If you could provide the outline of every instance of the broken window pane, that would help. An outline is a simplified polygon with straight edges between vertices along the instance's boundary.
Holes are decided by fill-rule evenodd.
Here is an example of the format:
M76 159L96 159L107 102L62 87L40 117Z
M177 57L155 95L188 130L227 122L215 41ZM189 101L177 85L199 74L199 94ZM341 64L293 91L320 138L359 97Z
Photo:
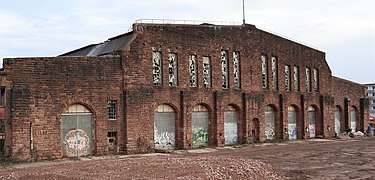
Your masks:
M306 70L306 90L307 92L311 92L311 79L310 72L310 68L307 67Z
M240 77L240 56L239 52L233 52L233 61L234 77L233 76L234 84L234 88L239 89L241 88Z
M189 65L190 81L190 87L197 87L197 72L196 59L196 55L190 55L189 58Z
M161 53L159 52L153 52L152 56L153 60L153 84L157 86L161 86L162 84L162 70L161 57Z
M169 64L169 86L177 86L177 54L171 53L170 52L168 56Z
M294 91L297 92L300 90L299 87L300 83L299 82L299 70L298 66L294 66Z
M285 65L285 91L290 91L290 67L289 65Z
M317 91L319 91L319 74L318 69L314 68L313 71L314 86L314 90Z
M277 59L276 57L272 57L272 90L274 91L278 90L278 68Z
M261 56L262 66L262 86L264 90L268 89L268 68L267 57L263 55Z
M117 107L117 101L115 100L110 100L107 102L108 118L110 120L116 120L117 118L117 112L116 114L117 110L116 111Z
M222 88L224 89L228 89L228 55L227 51L221 51L221 59L222 75Z
M203 83L204 87L210 88L211 86L211 77L210 62L210 58L208 57L203 57Z

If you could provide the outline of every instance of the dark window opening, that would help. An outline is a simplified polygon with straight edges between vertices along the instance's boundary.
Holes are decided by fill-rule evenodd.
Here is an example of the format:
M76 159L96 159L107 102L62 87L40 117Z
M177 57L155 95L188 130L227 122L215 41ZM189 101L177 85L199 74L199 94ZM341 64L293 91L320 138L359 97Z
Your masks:
M5 87L0 87L0 106L5 106Z

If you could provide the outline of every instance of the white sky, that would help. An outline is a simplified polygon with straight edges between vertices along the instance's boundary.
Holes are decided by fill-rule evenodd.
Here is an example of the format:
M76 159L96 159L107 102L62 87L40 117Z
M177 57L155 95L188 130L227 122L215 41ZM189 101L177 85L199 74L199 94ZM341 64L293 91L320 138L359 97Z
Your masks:
M143 18L160 19L193 20L220 21L231 21L242 22L242 0L109 0L0 0L0 60L7 57L27 57L56 56L69 51L91 44L102 42L109 38L126 32L135 20ZM293 40L307 45L325 52L327 61L334 75L343 78L361 83L375 82L375 0L245 0L246 16L246 23L255 25L272 33L278 34Z

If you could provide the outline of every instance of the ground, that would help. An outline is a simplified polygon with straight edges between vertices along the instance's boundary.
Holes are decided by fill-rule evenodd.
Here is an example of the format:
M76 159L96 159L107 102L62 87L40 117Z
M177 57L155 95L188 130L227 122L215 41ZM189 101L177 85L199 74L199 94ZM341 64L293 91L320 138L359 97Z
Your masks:
M94 157L36 162L37 163L4 164L0 169L0 179L373 179L375 175L375 138L360 138L348 139L317 139L305 141L294 141L278 143L266 143L243 146L239 147L211 148L175 152L170 154L152 154Z

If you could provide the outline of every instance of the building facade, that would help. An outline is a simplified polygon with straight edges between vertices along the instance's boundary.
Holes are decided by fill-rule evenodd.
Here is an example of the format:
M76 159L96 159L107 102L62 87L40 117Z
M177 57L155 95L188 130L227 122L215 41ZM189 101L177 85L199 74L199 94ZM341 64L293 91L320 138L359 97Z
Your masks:
M69 52L57 57L4 59L4 69L1 73L2 103L0 114L4 124L3 153L13 159L39 159L120 153L143 153L158 150L185 149L209 146L222 146L267 141L318 138L330 138L346 130L363 131L368 122L368 108L362 85L333 76L325 58L325 53L256 28L252 25L219 25L207 24L195 25L134 23L132 31L110 39L103 43L91 45Z

